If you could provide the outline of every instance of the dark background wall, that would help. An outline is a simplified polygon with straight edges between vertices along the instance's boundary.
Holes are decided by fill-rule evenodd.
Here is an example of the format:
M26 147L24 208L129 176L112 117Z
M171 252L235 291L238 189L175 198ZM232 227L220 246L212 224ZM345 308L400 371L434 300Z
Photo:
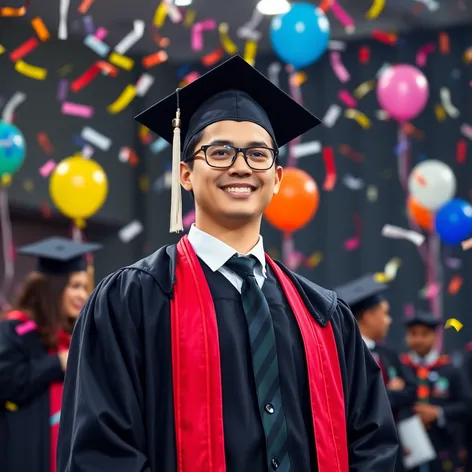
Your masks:
M28 62L49 69L49 78L44 83L26 79L15 71L7 55L0 56L0 95L5 101L16 91L26 92L27 100L18 109L15 122L25 134L29 147L24 167L17 173L9 190L17 243L26 239L34 240L42 232L69 231L65 218L45 219L41 216L40 203L48 200L48 182L39 175L38 169L47 159L36 142L36 133L46 131L57 150L53 157L57 161L80 150L74 139L87 124L113 139L113 145L109 152L95 151L94 157L106 170L110 183L110 194L105 206L90 223L85 232L88 239L104 242L107 247L96 256L96 271L99 278L120 266L127 264L162 245L176 241L178 237L168 234L169 191L162 184L170 163L170 147L156 154L138 139L133 116L177 87L180 64L167 63L150 70L157 80L145 98L135 100L126 110L115 116L108 115L106 108L121 92L128 83L134 83L141 71L121 72L117 78L100 77L90 86L79 93L69 95L69 101L95 106L95 117L89 120L63 116L56 98L59 68L67 64L74 65L69 78L75 78L96 60L97 56L79 43L52 41L28 57ZM308 226L294 235L296 249L308 257L317 251L323 255L322 261L314 268L301 263L298 271L318 283L331 288L365 272L379 272L395 256L403 261L397 277L391 284L389 292L394 322L390 336L397 344L402 342L405 305L427 307L427 301L421 294L425 284L425 267L415 246L408 241L386 239L379 234L385 223L407 227L405 196L398 179L397 126L395 122L378 120L375 115L379 107L373 90L359 101L358 108L372 120L372 127L366 130L342 115L333 128L320 127L304 136L303 142L315 140L334 149L338 177L335 189L329 192L321 190L326 171L320 154L299 159L297 165L312 175L320 186L321 198L319 212ZM410 138L412 165L425 158L442 160L452 167L458 180L457 197L470 199L472 169L470 149L465 163L458 163L454 157L462 123L472 123L470 96L471 67L463 62L463 53L472 41L471 28L449 30L451 50L447 55L438 51L438 33L420 32L404 38L394 47L371 41L351 42L342 54L342 59L352 79L344 85L333 75L328 54L319 62L306 70L307 80L301 87L304 105L322 118L333 103L345 108L337 94L342 88L351 92L360 84L374 78L383 63L405 62L414 64L418 50L430 41L436 45L436 52L430 54L424 71L430 83L430 98L427 108L412 124L424 133L423 138ZM443 248L441 258L444 280L444 317L461 319L465 326L461 332L446 330L447 348L454 349L472 337L472 325L468 324L469 294L472 288L471 255L455 248ZM439 90L442 86L450 89L453 103L460 109L461 117L438 122L433 109L440 101ZM0 43L11 50L32 35L32 31L4 28L0 22ZM118 229L136 219L144 224L144 232L125 245L117 238ZM266 248L272 253L281 253L282 235L264 221L263 232ZM118 151L123 146L134 147L141 160L136 167L118 161ZM362 223L361 244L357 250L347 252L343 243L354 235L354 217ZM462 277L462 289L455 295L448 294L448 285L453 276ZM361 46L370 47L371 58L368 64L359 64L358 53ZM265 74L274 57L259 56L255 66ZM355 191L343 183L349 175L362 181L363 187ZM342 145L347 145L364 159L358 163L342 151ZM280 86L288 90L287 73L280 73ZM377 200L368 199L368 187L377 189ZM205 71L201 64L187 64L187 70ZM25 179L34 182L34 190L28 193L24 188ZM184 202L185 212L191 211L192 200L186 196ZM31 227L24 220L35 213L39 215ZM29 268L18 264L18 277ZM27 207L31 212L18 211Z

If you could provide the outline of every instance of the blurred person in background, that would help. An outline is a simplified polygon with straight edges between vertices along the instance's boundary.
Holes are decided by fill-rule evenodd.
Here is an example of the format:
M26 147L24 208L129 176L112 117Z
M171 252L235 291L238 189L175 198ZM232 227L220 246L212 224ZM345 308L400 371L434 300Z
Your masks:
M137 120L173 144L173 170L171 206L171 231L181 230L181 185L195 196L196 222L178 244L164 247L148 257L105 278L90 297L74 330L65 385L58 451L59 472L269 472L363 472L370 471L393 472L398 445L394 424L380 372L361 339L355 320L344 302L337 300L335 293L320 287L276 263L265 254L260 230L262 215L280 185L284 171L278 164L278 148L318 124L319 120L237 55L144 112Z
M449 356L443 355L435 349L437 337L437 329L441 326L442 322L429 313L419 312L406 322L406 342L411 352L401 355L401 361L416 376L417 392L413 412L419 416L426 429L436 453L436 459L411 470L415 472L435 472L462 471L462 462L459 458L459 445L460 431L470 411L472 396L470 389L461 371L452 364Z
M19 249L17 253L38 258L36 270L27 276L11 308L0 320L0 472L56 472L56 450L62 395L62 385L67 362L70 340L70 330L89 294L89 280L84 258L85 253L98 249L98 245L77 243L63 238L51 238Z

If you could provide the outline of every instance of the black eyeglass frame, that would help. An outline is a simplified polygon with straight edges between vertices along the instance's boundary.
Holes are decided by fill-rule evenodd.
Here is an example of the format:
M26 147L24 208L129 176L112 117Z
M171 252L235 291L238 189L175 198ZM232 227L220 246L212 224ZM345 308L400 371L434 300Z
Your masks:
M252 170L257 171L265 171L270 170L273 166L276 160L279 155L279 151L280 150L265 146L252 146L245 148L237 147L227 144L221 145L232 149L235 151L235 155L234 155L230 164L224 167L211 165L208 160L207 151L210 147L219 146L218 144L213 144L209 145L203 145L190 156L183 161L186 162L195 160L196 156L202 151L204 152L204 158L207 165L213 168L218 169L227 169L234 165L234 164L239 154L241 152L246 163ZM269 150L273 152L273 158L271 163L269 167L265 168L254 168L248 161L246 152L251 149L265 149Z

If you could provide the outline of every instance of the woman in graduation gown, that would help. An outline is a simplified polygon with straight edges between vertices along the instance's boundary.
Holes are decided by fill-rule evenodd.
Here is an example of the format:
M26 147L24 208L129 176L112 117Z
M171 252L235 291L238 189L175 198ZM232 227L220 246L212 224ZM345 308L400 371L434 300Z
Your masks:
M0 472L56 472L55 459L64 374L67 362L70 339L69 329L85 303L88 293L88 280L83 254L97 248L97 245L85 245L61 238L51 238L17 250L21 254L38 257L37 269L26 277L11 310L4 314L0 321Z
M398 442L380 370L364 345L350 309L332 291L321 288L271 260L264 252L260 229L262 214L279 187L283 169L277 163L278 148L316 125L320 121L264 77L237 55L142 114L138 120L173 144L171 231L182 230L180 184L195 196L196 222L188 236L127 268L115 272L100 283L87 302L73 334L65 384L58 450L58 472L393 472ZM180 135L184 141L181 164Z

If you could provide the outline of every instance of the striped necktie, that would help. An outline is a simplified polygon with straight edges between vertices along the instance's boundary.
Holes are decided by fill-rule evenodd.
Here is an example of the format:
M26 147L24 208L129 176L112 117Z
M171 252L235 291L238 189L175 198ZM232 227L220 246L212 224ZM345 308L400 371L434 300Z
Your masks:
M288 452L288 439L286 421L281 397L279 371L274 328L268 303L254 276L254 270L257 260L253 257L238 257L234 256L224 265L238 275L243 281L241 292L243 308L247 322L252 358L252 364L259 408L266 439L266 449L268 469L280 472L287 472L291 470Z

